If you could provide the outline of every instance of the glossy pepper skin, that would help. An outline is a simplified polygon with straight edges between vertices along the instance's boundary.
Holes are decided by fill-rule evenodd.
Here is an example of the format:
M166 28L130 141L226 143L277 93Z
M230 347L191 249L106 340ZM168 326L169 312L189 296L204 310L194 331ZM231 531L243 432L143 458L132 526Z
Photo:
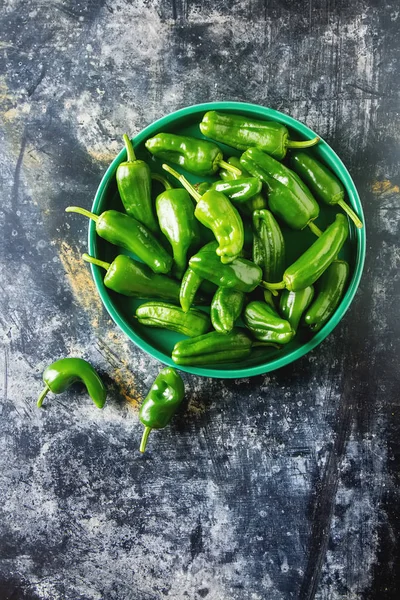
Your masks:
M172 353L172 358L176 364L183 365L212 365L224 363L231 363L246 359L250 356L252 348L252 342L248 335L242 330L235 329L227 334L222 334L215 331L198 337L180 341L175 346Z
M245 308L243 319L246 325L256 339L265 342L277 344L286 344L291 341L295 333L290 324L287 320L281 318L277 312L272 307L266 303L261 301L252 301Z
M183 277L180 289L179 300L183 311L186 312L190 309L199 290L205 280L192 269L188 267ZM199 252L207 252L211 248L215 250L216 246L216 242L210 242L204 246Z
M84 209L79 207L70 206L66 208L66 212L72 212L81 214L95 221L97 234L104 239L112 244L119 246L133 253L156 273L167 273L171 270L172 264L172 258L148 229L141 223L134 218L120 212L113 210L108 210L104 212L99 216Z
M237 210L230 201L223 193L211 190L201 196L189 182L183 176L167 165L163 163L162 168L170 173L180 182L196 201L195 217L200 221L200 223L212 231L218 243L217 253L222 263L227 264L235 260L242 250L244 243L244 231L243 222Z
M80 382L84 384L90 397L94 403L99 409L103 408L106 400L107 392L105 387L100 377L90 363L80 358L74 358L70 357L57 360L46 368L43 374L43 379L45 386L38 399L37 406L41 407L44 399L49 391L59 395L76 382Z
M217 145L212 142L187 136L176 135L169 133L160 133L146 141L145 146L154 156L164 161L167 161L180 166L190 173L201 176L207 176L215 174L221 166L231 170L236 170L230 165L224 162L221 149Z
M122 295L141 298L154 298L179 303L179 298L180 286L178 282L164 275L154 273L145 265L136 261L125 255L118 255L111 264L107 262L99 260L84 253L82 257L85 261L105 269L107 272L104 278L104 285L109 289Z
M262 268L264 280L275 282L281 281L285 267L285 242L279 225L271 212L266 209L253 211L253 262Z
M119 165L116 172L116 178L118 189L122 202L127 214L143 224L155 235L158 231L158 225L155 216L151 196L151 174L150 169L146 162L136 159L132 143L126 133L123 137L127 154L127 160Z
M313 286L309 286L297 292L287 290L283 290L280 299L280 313L290 324L294 332L297 332L298 327L302 316L309 306L314 296L314 290Z
M173 271L174 275L180 280L187 266L187 255L188 251L199 237L199 230L198 223L194 215L194 208L193 203L187 191L184 188L174 189L165 178L159 176L158 179L163 181L164 186L166 187L165 191L158 195L156 199L156 210L160 228L168 240L171 245L174 260Z
M220 286L214 296L211 305L211 313L210 311L212 325L217 332L226 334L232 331L238 318L240 317L244 306L245 294L242 292L227 288L221 288Z
M303 229L319 216L319 206L310 191L295 173L267 154L256 148L251 148L242 155L240 162L252 175L261 179L268 189L268 202L270 211L295 231Z
M235 180L244 177L251 177L250 173L247 172L243 167L240 162L240 158L234 156L229 158L227 162L236 168L241 170L241 175L227 171L226 169L221 169L219 173L221 179L225 181L230 180ZM247 214L252 214L254 210L262 209L267 207L267 202L261 190L259 193L253 196L245 203L245 207L247 210Z
M307 311L304 318L304 323L314 332L319 331L331 317L335 311L342 297L349 275L349 266L347 262L340 260L335 260L326 270L318 281L318 286L316 298Z
M224 193L232 202L239 204L246 203L251 198L258 194L261 190L262 184L260 180L254 177L244 177L236 179L217 181L212 183L204 182L197 187L197 191L201 194L203 194L207 191L213 190Z
M163 428L169 423L184 399L184 384L181 377L174 368L166 368L162 369L152 385L150 390L142 404L139 413L139 418L141 422L145 427L142 438L140 448L140 452L144 453L146 446L148 437L152 429L159 429Z
M312 156L309 152L303 151L295 151L291 153L291 165L293 169L305 183L317 199L329 205L339 205L350 217L358 228L362 228L363 224L356 214L344 200L345 194L345 190L343 185L339 179L322 163Z
M252 291L261 283L262 277L262 272L260 268L252 262L242 258L238 258L230 264L222 264L216 252L217 244L214 242L206 246L190 259L189 266L200 278L208 280L220 287L225 287L233 289L237 291L247 293Z
M209 330L211 325L209 316L203 311L192 309L185 313L182 309L174 305L166 303L151 301L143 304L136 309L136 316L140 324L153 327L163 328L177 332L190 337L195 337L204 334Z
M293 147L307 147L315 145L319 141L318 137L308 140L298 142L290 140L288 129L283 125L276 122L259 120L241 115L229 113L229 114L212 111L208 111L204 116L200 126L200 130L205 136L240 150L245 150L251 147L256 147L260 149L274 157L278 160L282 160L285 156L288 148Z

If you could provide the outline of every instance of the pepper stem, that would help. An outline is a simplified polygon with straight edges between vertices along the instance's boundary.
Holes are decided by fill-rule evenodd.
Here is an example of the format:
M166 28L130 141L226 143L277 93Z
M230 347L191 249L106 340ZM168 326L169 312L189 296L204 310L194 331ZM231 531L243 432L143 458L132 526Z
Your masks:
M46 386L42 391L39 396L37 402L37 407L41 408L44 399L50 390L50 389L46 384Z
M348 204L343 200L339 200L338 204L348 215L352 220L356 226L357 228L361 229L363 226L363 224L356 214Z
M71 212L80 214L85 216L91 219L97 223L99 216L83 208L74 206L68 206L65 210L65 212Z
M313 233L318 237L319 237L322 235L323 231L320 229L318 227L313 221L308 222L308 226Z
M188 192L195 200L197 203L201 198L201 196L184 176L179 173L167 164L162 164L162 168L169 173L175 177Z
M264 288L271 291L274 296L277 296L278 294L277 290L280 290L285 288L285 283L286 282L282 281L278 283L271 283L263 281L261 281L259 285Z
M146 426L143 432L143 433L140 446L140 452L143 453L144 453L146 448L148 437L152 429L153 428L149 427Z
M134 162L137 160L136 157L131 140L130 139L127 134L124 134L123 137L124 142L127 154L127 162Z
M286 144L288 148L307 148L316 145L319 141L320 139L317 135L316 137L309 140L297 141L288 139Z
M166 177L157 173L151 173L151 179L155 180L159 182L164 186L166 190L171 189L173 189L173 187Z
M240 177L242 175L242 171L240 169L221 159L221 160L218 161L218 165L228 171Z
M110 263L97 259L96 258L91 256L86 253L82 254L82 258L85 262L96 265L103 268L107 271L110 267Z

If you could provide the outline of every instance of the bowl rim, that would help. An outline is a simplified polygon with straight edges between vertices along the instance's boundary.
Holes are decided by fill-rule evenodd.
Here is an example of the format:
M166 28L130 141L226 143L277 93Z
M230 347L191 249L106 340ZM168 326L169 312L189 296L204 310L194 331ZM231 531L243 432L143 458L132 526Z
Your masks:
M307 126L292 117L274 109L251 103L232 101L215 101L187 106L167 114L146 126L133 139L134 146L136 146L174 120L200 112L214 110L238 112L244 110L258 115L266 120L275 120L295 130L306 138L320 137L319 148L324 158L329 160L329 166L333 165L335 170L345 187L351 205L363 222L363 228L359 229L350 224L354 228L357 245L354 272L345 295L330 320L308 341L285 356L274 358L268 364L264 363L254 366L234 369L193 367L177 365L170 357L155 348L127 326L113 302L103 282L103 272L98 266L91 265L92 276L103 304L116 325L141 349L164 364L195 375L214 378L240 379L265 374L283 367L299 359L314 349L333 331L349 308L358 288L364 267L366 248L366 231L364 213L357 189L349 172L340 158L324 139ZM109 181L113 176L119 164L124 160L127 151L123 148L108 167L97 189L92 206L92 212L97 213L101 205ZM90 221L88 231L88 245L90 254L97 257L97 239L94 222Z

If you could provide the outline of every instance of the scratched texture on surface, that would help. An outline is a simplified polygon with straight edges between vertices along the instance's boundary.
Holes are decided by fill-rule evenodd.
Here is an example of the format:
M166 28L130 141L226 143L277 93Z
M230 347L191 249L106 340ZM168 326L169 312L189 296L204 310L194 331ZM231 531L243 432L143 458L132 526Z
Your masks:
M391 599L400 597L399 506L400 417L399 408L399 169L400 6L397 1L362 0L266 1L72 0L2 0L0 20L0 198L1 327L0 512L0 600L184 600ZM368 237L366 268L355 301L339 326L314 352L278 372L248 380L220 381L186 376L188 405L167 429L153 434L144 457L137 450L141 434L137 406L161 366L121 335L101 306L87 267L79 259L86 246L87 222L64 213L64 207L71 203L89 208L103 172L120 148L123 132L134 134L158 117L188 104L224 99L254 102L286 112L321 134L344 160L357 184L366 214ZM98 411L78 389L47 398L43 411L34 407L44 367L65 354L90 359L110 388L106 409Z

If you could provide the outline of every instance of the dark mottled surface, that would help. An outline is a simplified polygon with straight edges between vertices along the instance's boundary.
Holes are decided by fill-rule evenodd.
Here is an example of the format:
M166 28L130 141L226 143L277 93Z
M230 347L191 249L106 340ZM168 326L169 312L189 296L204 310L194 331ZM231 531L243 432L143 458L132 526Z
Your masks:
M396 599L400 597L399 544L399 275L399 64L399 3L376 0L263 1L259 0L204 1L164 0L69 1L3 0L0 25L0 163L2 384L0 455L0 600L179 600ZM145 457L137 452L141 432L136 406L160 367L120 335L100 305L87 269L78 259L86 243L86 222L65 216L63 208L72 203L89 207L102 173L118 150L123 131L135 132L165 113L188 104L220 99L252 101L285 111L321 133L346 162L359 188L367 218L368 252L364 276L353 306L331 336L314 352L281 371L249 380L219 381L186 377L189 405L168 429L155 434ZM34 407L45 365L66 353L84 356L95 364L111 388L105 411L97 411L78 389L49 399L41 412Z

